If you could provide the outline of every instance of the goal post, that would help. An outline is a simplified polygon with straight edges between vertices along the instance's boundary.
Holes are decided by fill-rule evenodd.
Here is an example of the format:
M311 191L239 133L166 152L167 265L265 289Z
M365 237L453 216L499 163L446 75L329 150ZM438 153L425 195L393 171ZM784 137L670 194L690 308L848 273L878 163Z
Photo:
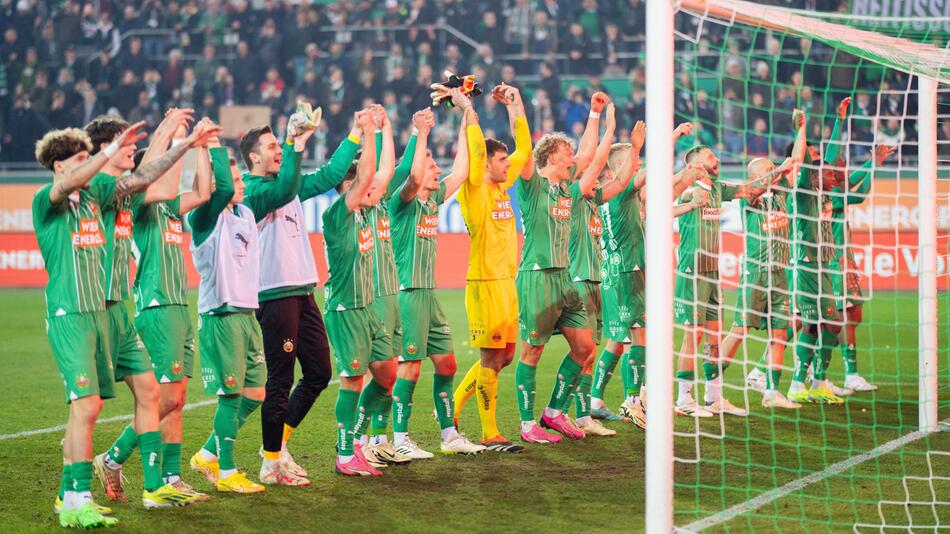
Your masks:
M930 432L937 430L938 421L937 398L938 391L937 320L938 316L937 283L937 81L921 76L918 80L918 129L919 133L918 168L918 202L919 222L918 230L919 282L919 309L918 313L919 329L919 414L920 430Z

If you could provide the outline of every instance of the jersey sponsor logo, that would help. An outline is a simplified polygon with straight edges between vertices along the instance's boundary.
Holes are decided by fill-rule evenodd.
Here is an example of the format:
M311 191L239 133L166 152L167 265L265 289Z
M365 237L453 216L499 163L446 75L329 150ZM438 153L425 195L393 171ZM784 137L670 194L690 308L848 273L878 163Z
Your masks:
M714 220L718 221L721 217L720 218L721 209L714 207L704 207L702 210L702 220Z
M79 223L79 231L71 233L72 243L74 247L96 247L103 246L105 242L98 219L82 219Z
M422 215L416 227L416 234L418 237L429 238L433 238L437 236L438 230L438 217L437 213L432 215Z
M591 236L595 238L598 238L603 235L603 227L602 222L599 216L595 213L591 215L588 225L588 229Z
M383 216L384 217L379 217L377 225L377 235L378 239L385 241L390 241L391 237L391 225L389 217Z
M162 239L164 244L178 246L183 246L182 229L182 225L181 221L175 220L168 220L168 229L162 232Z
M121 210L116 215L114 234L114 238L119 239L128 239L132 237L132 229L133 223L132 212L129 210Z
M569 197L558 197L557 204L551 208L551 216L560 219L566 219L570 218L572 209L572 199Z
M510 199L506 199L504 200L499 200L495 201L495 207L492 211L492 219L498 221L504 221L513 219L514 215Z
M771 232L789 227L789 220L787 214L782 212L769 212L760 223L760 229L764 232Z
M358 251L361 253L366 253L374 249L375 243L375 238L371 227L359 229L358 236Z

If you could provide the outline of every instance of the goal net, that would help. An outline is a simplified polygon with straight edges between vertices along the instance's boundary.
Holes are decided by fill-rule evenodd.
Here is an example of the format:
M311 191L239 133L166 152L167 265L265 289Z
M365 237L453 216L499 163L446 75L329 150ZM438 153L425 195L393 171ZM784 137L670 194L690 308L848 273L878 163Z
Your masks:
M950 85L950 55L943 23L826 17L734 0L684 1L675 14L675 118L694 127L676 146L677 166L695 145L711 146L720 163L712 196L723 195L720 212L714 197L693 218L679 217L680 238L698 239L683 226L692 224L700 242L711 218L720 220L721 239L718 245L718 263L709 266L689 246L678 249L694 254L694 265L677 258L675 310L676 402L681 415L674 420L673 522L680 530L837 531L936 531L950 528L950 360ZM800 169L749 200L729 198L759 192L755 187L731 188L767 173L766 160L780 166L795 143L794 109L804 110L808 157ZM704 412L721 387L722 396L746 416ZM927 166L927 141L937 137L937 170ZM936 84L937 120L934 128L927 92ZM936 291L933 272L924 260L935 253ZM698 333L703 337L691 346L681 341ZM679 200L688 203L698 183ZM779 396L801 407L783 407ZM936 248L920 247L935 236ZM733 409L720 403L708 411Z

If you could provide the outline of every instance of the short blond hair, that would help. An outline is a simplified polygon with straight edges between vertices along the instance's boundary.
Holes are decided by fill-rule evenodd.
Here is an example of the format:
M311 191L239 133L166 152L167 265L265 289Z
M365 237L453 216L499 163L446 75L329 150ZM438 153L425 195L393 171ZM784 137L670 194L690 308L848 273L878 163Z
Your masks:
M630 156L629 152L632 151L632 143L614 143L611 147L608 158L608 166L611 171L615 173L619 170Z
M73 128L67 128L59 130L54 130L45 134L35 145L35 155L38 162L46 169L53 170L54 162L63 161L83 151L91 151L93 146L88 134L83 129Z
M535 162L538 168L543 168L547 165L549 157L560 147L566 145L568 148L573 149L573 142L568 136L562 133L550 133L545 135L535 144L534 153Z

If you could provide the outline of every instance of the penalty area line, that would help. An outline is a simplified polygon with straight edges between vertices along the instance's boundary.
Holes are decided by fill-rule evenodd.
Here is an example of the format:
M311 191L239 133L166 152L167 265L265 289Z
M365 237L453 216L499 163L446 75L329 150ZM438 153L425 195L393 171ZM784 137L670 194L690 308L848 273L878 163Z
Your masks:
M64 424L50 427L25 431L9 434L4 434L0 435L0 441L29 437L63 431L66 429L66 425ZM134 414L126 414L100 419L96 421L97 426L104 424L133 420ZM188 403L183 407L183 411L187 411L206 406L217 404L217 399L207 399L198 402ZM333 380L329 384L339 384L339 380Z
M675 528L675 532L698 532L715 526L761 507L771 502L798 491L810 485L839 474L865 462L874 459L927 436L930 432L918 430L897 438L869 451L846 459L831 465L822 470L791 482L762 494L756 497L684 526ZM937 432L950 430L950 418L939 422Z

